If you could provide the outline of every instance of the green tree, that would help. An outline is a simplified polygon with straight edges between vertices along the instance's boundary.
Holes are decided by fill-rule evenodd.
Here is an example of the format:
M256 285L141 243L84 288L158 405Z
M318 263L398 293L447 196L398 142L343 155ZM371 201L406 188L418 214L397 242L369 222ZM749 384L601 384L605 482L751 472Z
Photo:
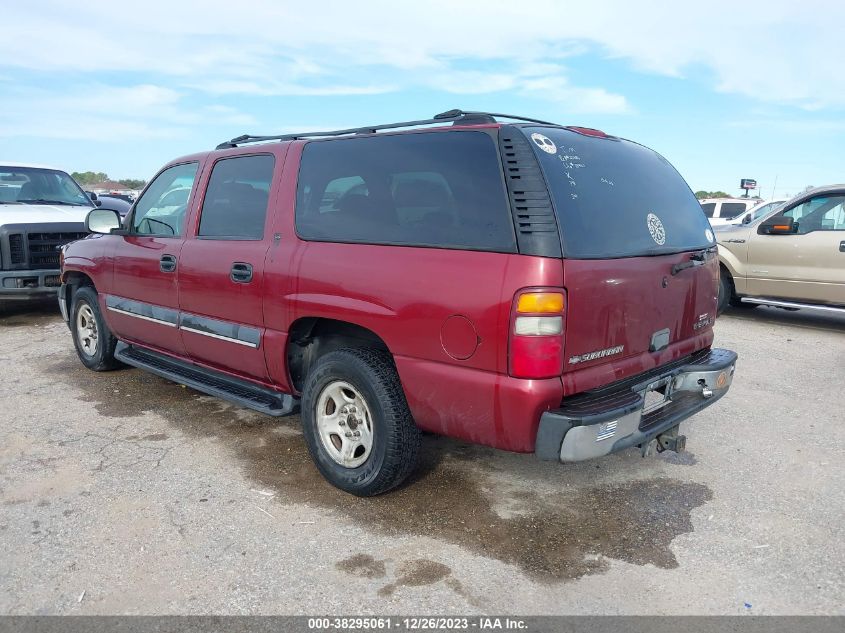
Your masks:
M118 181L118 182L128 188L128 189L139 190L145 186L146 181L141 179L122 179Z
M716 198L731 197L728 193L721 191L708 191L700 190L695 192L696 199L712 198Z
M107 174L102 172L97 172L88 171L84 172L73 172L71 175L80 185L91 185L108 180L109 178Z

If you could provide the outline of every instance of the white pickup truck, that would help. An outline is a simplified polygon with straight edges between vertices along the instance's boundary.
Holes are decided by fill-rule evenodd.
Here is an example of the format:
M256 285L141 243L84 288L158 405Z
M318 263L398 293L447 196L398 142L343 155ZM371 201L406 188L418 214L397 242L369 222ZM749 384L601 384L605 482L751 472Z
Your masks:
M87 214L95 205L70 175L58 169L12 162L0 162L0 303L12 300L26 300L55 296L59 285L59 249L62 245L86 236L84 221Z

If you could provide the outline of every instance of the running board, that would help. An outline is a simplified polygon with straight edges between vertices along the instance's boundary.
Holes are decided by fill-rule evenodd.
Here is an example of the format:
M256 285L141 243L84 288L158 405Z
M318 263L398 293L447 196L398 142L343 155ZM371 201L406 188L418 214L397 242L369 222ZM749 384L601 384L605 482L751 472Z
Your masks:
M155 352L118 341L114 354L116 359L128 365L142 369L177 383L183 384L196 390L272 416L284 416L296 412L299 407L299 399L291 395L278 392L202 367Z
M839 314L845 314L845 307L841 307L803 303L772 299L758 298L742 297L741 301L745 303L749 303L765 305L784 308L807 309L838 313Z

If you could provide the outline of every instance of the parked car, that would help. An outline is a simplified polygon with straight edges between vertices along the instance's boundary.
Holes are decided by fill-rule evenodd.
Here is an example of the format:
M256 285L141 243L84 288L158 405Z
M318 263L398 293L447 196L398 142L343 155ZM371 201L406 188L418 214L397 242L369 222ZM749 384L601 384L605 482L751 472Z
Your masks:
M337 131L264 137L244 136L167 164L141 193L124 225L118 214L98 208L89 214L86 226L100 236L65 247L60 305L82 364L98 372L123 362L271 415L286 415L300 408L305 440L319 471L335 486L358 495L376 495L400 484L415 468L422 430L557 461L580 461L632 447L683 450L685 438L677 433L680 422L720 399L730 388L736 360L735 352L712 348L718 266L712 231L688 185L663 157L642 146L589 128L565 127L536 120L455 110L424 120ZM187 191L182 203L173 205L174 191Z
M737 218L749 210L765 201L755 198L710 198L700 200L701 207L713 227L732 223Z
M748 224L757 219L769 214L786 201L787 200L774 200L769 202L764 201L738 216L728 222L729 225L744 224Z
M813 188L793 198L765 216L744 225L723 227L716 230L719 247L720 273L719 308L720 312L730 305L741 307L755 307L761 304L793 309L808 308L845 314L845 184Z
M100 208L117 211L122 217L126 215L131 207L132 201L128 196L105 194L100 194L90 191L86 191L86 193L95 205Z
M60 284L59 247L69 242L87 236L83 221L93 204L74 180L65 172L54 168L11 162L0 163L0 303L13 300L27 300L54 297Z

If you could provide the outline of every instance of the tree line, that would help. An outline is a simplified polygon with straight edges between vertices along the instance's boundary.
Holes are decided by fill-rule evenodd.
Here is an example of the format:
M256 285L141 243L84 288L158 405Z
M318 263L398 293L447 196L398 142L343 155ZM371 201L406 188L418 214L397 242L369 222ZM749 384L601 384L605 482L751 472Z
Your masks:
M700 200L707 198L722 198L733 197L726 192L720 191L708 191L700 190L695 192L696 198Z
M84 186L94 185L103 182L111 180L107 174L102 172L85 171L87 172L73 172L71 175L78 183ZM141 179L121 179L116 181L128 189L138 190L142 188L147 182Z

